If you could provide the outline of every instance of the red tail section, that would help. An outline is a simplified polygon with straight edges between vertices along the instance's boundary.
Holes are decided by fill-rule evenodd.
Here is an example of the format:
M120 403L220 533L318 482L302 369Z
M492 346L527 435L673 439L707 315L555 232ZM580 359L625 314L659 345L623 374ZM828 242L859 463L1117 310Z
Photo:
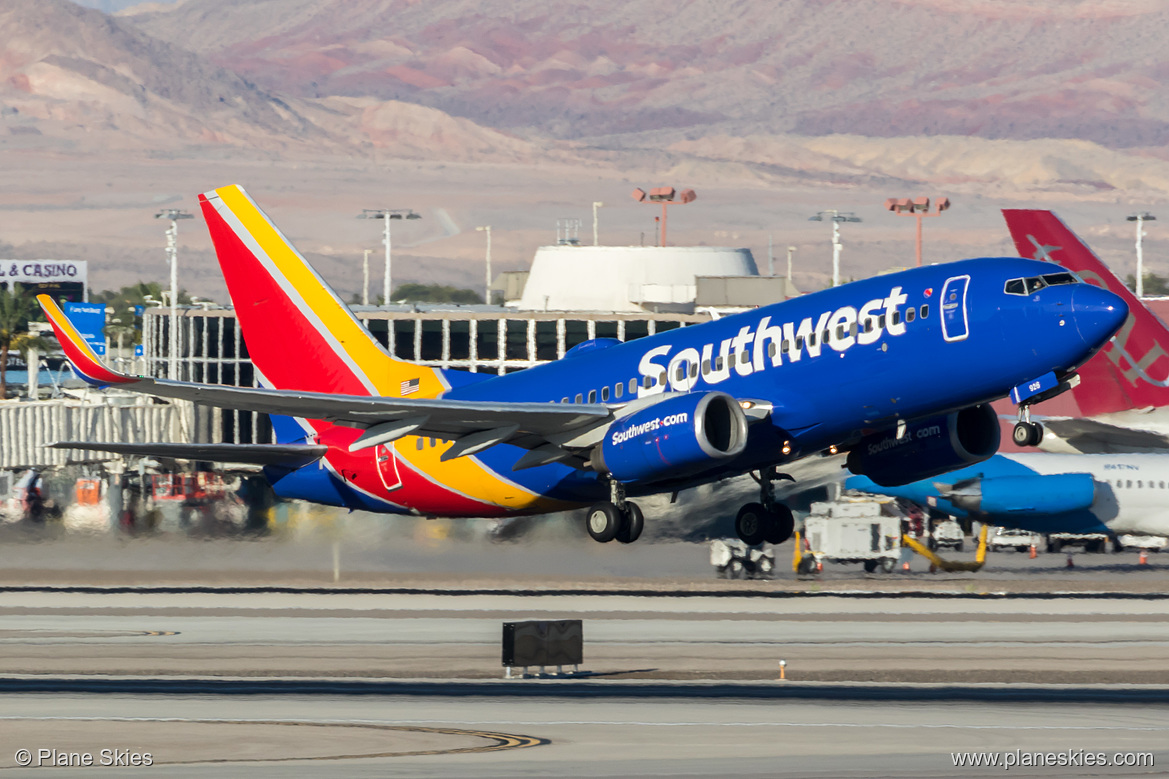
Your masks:
M1042 414L1067 413L1078 416L1091 416L1137 408L1169 406L1169 328L1138 300L1086 245L1051 211L1003 209L1003 214L1020 256L1054 262L1078 274L1084 281L1107 289L1121 296L1129 306L1129 317L1110 343L1078 371L1083 383L1069 393L1077 409L1073 411L1053 408L1061 399L1043 405Z

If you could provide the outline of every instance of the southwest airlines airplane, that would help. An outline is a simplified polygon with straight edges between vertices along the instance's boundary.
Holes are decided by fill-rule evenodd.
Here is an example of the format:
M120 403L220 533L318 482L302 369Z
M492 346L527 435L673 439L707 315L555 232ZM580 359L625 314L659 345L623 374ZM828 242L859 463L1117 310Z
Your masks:
M988 403L1013 391L1030 397L1067 385L1073 371L1104 344L1128 314L1123 301L1052 264L1016 258L973 259L877 277L627 343L601 338L580 344L558 361L501 376L425 367L391 357L242 189L231 185L199 197L261 388L227 387L123 375L102 365L55 303L47 295L39 298L75 371L92 384L272 415L278 443L269 445L125 444L62 442L61 446L149 456L260 463L278 495L356 509L441 517L500 517L588 507L586 527L596 541L634 542L643 528L643 515L631 497L681 490L749 472L760 482L760 500L740 509L736 529L747 543L781 543L793 533L792 512L772 497L782 467L802 457L847 451L849 467L881 484L904 484L986 459L998 449L1000 426Z

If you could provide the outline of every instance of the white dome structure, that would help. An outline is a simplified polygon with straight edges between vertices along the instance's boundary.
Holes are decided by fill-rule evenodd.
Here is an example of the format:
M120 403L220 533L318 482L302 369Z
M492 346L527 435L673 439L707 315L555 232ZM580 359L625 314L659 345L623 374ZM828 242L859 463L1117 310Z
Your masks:
M691 310L695 302L698 276L759 276L751 250L744 248L709 247L607 246L569 245L541 246L537 251L522 295L517 304L518 309L534 311L593 311L630 312Z

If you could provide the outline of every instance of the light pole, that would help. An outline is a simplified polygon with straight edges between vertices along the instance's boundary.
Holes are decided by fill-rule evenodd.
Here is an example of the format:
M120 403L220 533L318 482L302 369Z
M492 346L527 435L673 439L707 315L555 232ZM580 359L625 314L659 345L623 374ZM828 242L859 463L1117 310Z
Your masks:
M599 246L599 232L598 209L604 207L604 203L599 201L594 201L592 205L593 209L593 228L594 246Z
M362 306L369 306L369 263L370 249L364 249L363 268Z
M485 301L489 306L491 303L491 285L492 281L491 274L491 233L492 227L488 225L486 226L477 226L475 231L481 231L486 233L486 254L485 261L486 265L485 282Z
M390 306L391 284L391 220L410 219L408 220L420 219L421 215L417 214L411 209L364 209L358 217L364 219L384 219L383 243L385 247L384 292L384 305Z
M832 240L833 250L833 287L839 286L839 278L840 256L842 248L842 243L840 237L840 222L859 222L863 220L851 212L843 212L833 209L821 211L810 217L808 221L831 221L833 226Z
M916 263L918 267L922 266L922 220L926 217L936 217L949 208L951 204L948 197L935 197L933 212L930 211L930 198L926 197L911 198L888 198L885 202L886 209L897 215L916 217L916 238L915 243Z
M639 202L648 203L660 203L662 207L662 212L659 223L659 246L666 247L667 205L672 204L684 204L692 202L697 198L694 189L686 189L679 193L672 187L658 187L652 189L647 193L638 187L631 193L633 198Z
M786 251L787 261L787 282L789 287L792 282L792 276L793 256L796 251L796 246L788 246Z
M170 266L170 288L171 304L168 329L168 378L178 380L178 357L179 339L177 319L177 295L178 291L177 274L177 240L178 220L193 218L193 215L181 209L161 209L154 217L168 219L171 224L166 232L167 240L166 248Z
M1157 217L1147 212L1142 212L1129 215L1126 220L1136 222L1136 239L1135 243L1136 253L1136 275L1135 292L1138 299L1143 298L1143 252L1142 239L1146 235L1143 230L1143 223L1146 221L1154 221Z

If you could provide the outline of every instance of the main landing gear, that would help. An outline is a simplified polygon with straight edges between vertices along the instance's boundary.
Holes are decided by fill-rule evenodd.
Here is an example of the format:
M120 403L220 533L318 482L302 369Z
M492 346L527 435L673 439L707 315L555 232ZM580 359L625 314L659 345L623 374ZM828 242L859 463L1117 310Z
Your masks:
M760 485L761 499L759 503L748 503L739 510L735 523L736 533L743 542L752 546L765 542L773 544L781 544L792 536L794 529L794 518L790 509L781 503L775 502L773 481L784 478L794 481L790 475L778 473L773 466L761 471L759 475L751 474L752 478Z
M1044 430L1041 424L1031 422L1029 404L1019 406L1019 419L1014 428L1012 437L1015 444L1022 447L1032 447L1037 446L1042 442Z
M586 516L586 528L589 534L594 540L604 543L614 540L627 544L632 543L639 538L644 528L644 517L642 511L635 503L625 500L623 487L619 482L610 481L611 500L597 504L590 508Z

